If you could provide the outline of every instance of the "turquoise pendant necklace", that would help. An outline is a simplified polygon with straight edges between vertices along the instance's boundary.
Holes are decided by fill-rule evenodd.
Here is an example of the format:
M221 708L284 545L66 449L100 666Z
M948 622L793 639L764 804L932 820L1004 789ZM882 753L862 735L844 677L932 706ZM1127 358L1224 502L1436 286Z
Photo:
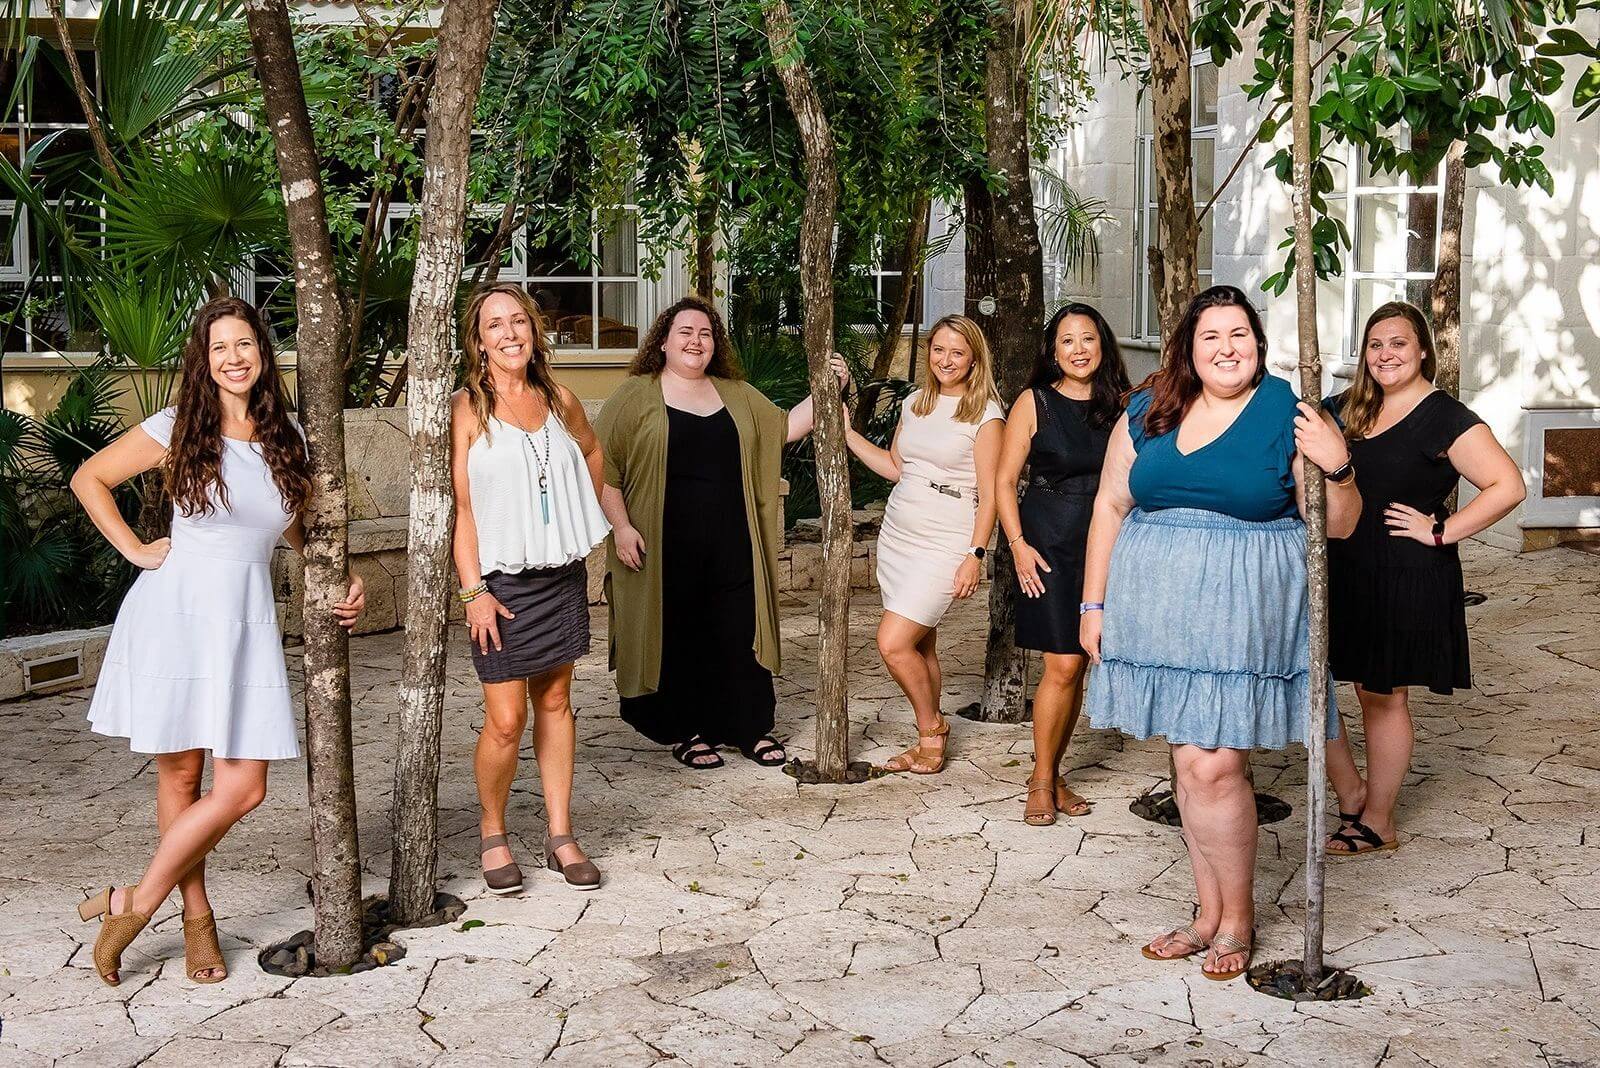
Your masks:
M523 430L538 467L537 484L539 491L542 518L545 525L551 524L548 494L548 479L550 452L550 437L547 417L546 423L537 434ZM541 457L538 446L538 435L544 436L544 453Z

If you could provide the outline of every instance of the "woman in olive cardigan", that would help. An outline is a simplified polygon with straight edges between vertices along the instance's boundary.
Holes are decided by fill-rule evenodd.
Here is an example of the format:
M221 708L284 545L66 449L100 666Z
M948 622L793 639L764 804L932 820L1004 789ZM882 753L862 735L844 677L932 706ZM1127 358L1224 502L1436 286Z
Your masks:
M651 740L671 746L678 761L696 770L723 766L716 746L731 745L759 764L782 765L787 753L772 737L775 701L771 676L780 668L775 559L783 539L780 495L781 448L812 430L814 405L809 397L786 414L743 379L724 325L713 304L688 296L661 313L645 336L625 382L608 399L597 421L605 458L602 506L614 528L608 547L609 645L624 719Z

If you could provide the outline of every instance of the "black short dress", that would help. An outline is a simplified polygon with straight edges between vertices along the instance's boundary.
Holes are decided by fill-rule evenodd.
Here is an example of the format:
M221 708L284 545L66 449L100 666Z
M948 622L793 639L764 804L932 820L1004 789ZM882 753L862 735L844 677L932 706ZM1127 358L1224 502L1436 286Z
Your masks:
M1019 593L1016 602L1015 642L1022 648L1057 654L1084 654L1079 638L1079 606L1082 595L1086 542L1101 470L1109 438L1109 430L1095 427L1089 419L1092 404L1063 396L1054 388L1040 387L1033 390L1037 421L1028 456L1029 478L1019 507L1023 538L1043 557L1051 571L1039 573L1045 592L1035 599Z
M755 659L755 596L752 549L745 508L738 429L726 407L703 417L668 406L667 472L663 506L663 545L645 550L659 552L662 569L662 648L659 680L655 692L620 699L620 716L647 738L662 744L675 744L698 735L713 746L725 744L747 749L774 728L775 698L772 674Z
M1396 687L1421 686L1442 695L1471 685L1462 570L1457 545L1438 547L1391 534L1383 516L1390 503L1400 502L1437 518L1445 515L1444 504L1461 477L1446 455L1453 442L1482 420L1458 400L1438 389L1421 400L1403 419L1378 435L1349 442L1363 511L1351 537L1329 542L1330 592L1330 665L1336 680L1353 682L1373 693L1390 693ZM1336 418L1341 418L1344 393L1323 402Z

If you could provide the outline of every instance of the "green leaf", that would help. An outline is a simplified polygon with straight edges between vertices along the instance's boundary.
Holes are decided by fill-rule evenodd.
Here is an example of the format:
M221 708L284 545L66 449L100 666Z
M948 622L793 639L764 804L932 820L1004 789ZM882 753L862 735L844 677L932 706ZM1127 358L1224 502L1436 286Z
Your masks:
M485 926L485 921L478 919L472 919L464 922L458 929L462 933L476 928Z

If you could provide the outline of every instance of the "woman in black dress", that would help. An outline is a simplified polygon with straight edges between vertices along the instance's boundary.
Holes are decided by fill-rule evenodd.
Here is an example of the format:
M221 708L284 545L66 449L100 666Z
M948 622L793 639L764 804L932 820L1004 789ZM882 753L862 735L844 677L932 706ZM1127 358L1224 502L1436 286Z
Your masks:
M1016 607L1016 645L1044 653L1044 670L1033 701L1035 766L1029 783L1023 821L1039 827L1055 823L1057 810L1076 817L1090 811L1087 801L1067 787L1058 770L1079 715L1087 659L1079 640L1079 614L1087 534L1110 431L1120 414L1129 381L1114 334L1098 310L1083 303L1068 303L1047 323L1030 387L1019 395L1007 420L996 491L1000 522L1010 543L1022 596ZM1025 465L1028 473L1026 493L1018 504L1018 487Z
M1436 359L1431 333L1420 309L1401 301L1380 306L1367 320L1352 388L1324 402L1345 430L1363 504L1360 519L1351 538L1330 542L1330 664L1336 680L1354 682L1363 713L1367 755L1366 778L1358 772L1346 732L1328 742L1328 773L1339 798L1341 827L1329 840L1330 855L1353 855L1397 848L1394 806L1409 765L1414 741L1407 687L1421 685L1440 695L1471 686L1461 564L1456 544L1501 520L1525 498L1522 474L1483 421L1457 399L1433 387ZM1463 476L1480 491L1469 504L1450 515L1445 504Z

